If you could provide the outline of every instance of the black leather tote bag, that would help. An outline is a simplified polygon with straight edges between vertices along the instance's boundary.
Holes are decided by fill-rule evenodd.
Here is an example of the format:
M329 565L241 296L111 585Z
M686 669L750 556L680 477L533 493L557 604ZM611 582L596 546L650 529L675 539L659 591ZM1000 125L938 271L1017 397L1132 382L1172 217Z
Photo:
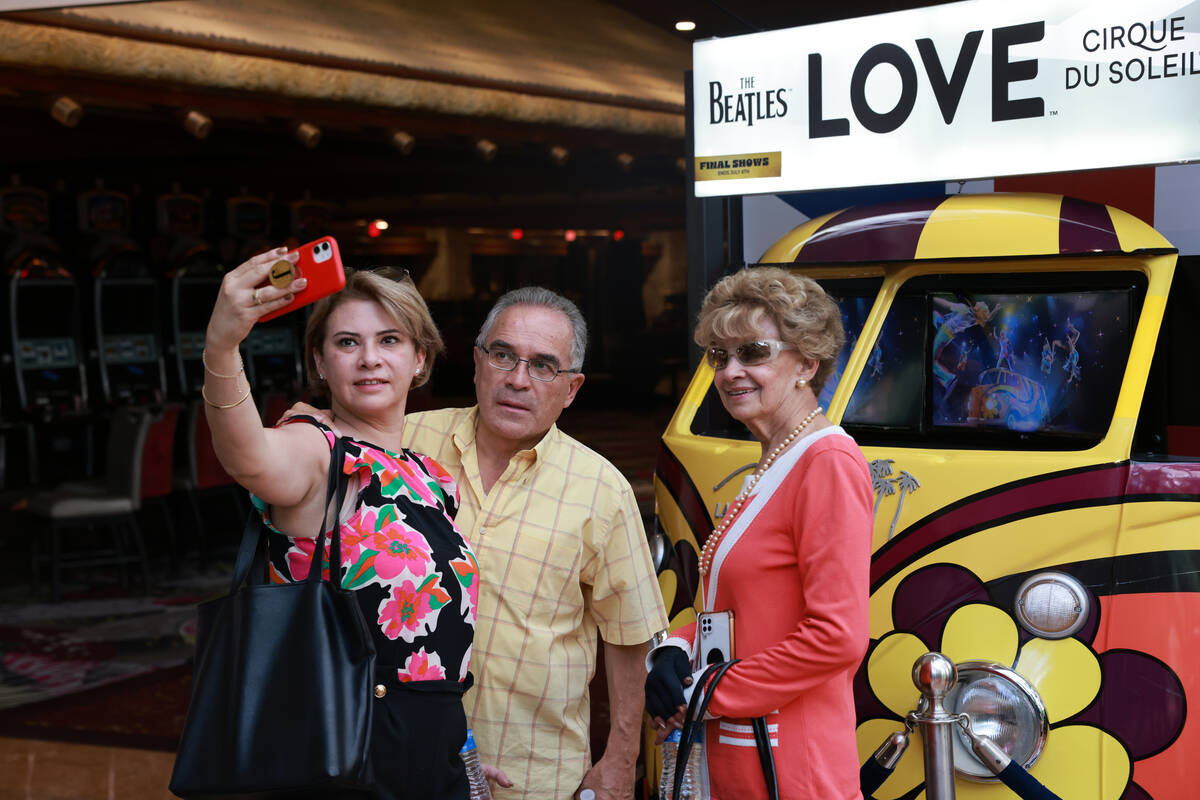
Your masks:
M702 675L692 696L686 713L676 758L676 770L673 778L672 797L679 797L684 773L683 766L687 765L695 735L696 728L704 725L704 717L715 688L725 674L740 659L733 659L727 662L711 664ZM765 717L758 717L750 720L766 785L768 800L780 800L776 770Z
M290 584L266 583L266 529L258 513L252 510L239 548L230 595L200 605L192 695L170 785L171 792L185 799L348 797L369 790L372 779L369 759L375 650L368 627L354 596L340 586L340 537L338 516L345 494L342 441L338 440L331 455L324 519L306 581ZM322 580L322 558L330 508L333 515L330 580Z

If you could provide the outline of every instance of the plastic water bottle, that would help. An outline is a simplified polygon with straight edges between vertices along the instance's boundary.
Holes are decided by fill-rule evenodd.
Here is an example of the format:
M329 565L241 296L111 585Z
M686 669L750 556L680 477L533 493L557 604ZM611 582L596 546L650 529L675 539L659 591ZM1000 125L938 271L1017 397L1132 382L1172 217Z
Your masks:
M469 783L469 800L492 800L492 795L482 767L472 730L468 729L465 742L460 752L460 756L464 762Z
M662 745L662 769L659 796L662 800L708 800L707 772L705 763L703 743L703 728L699 727L696 732L688 758L678 798L672 797L678 750L681 739L681 732L678 728L672 731Z

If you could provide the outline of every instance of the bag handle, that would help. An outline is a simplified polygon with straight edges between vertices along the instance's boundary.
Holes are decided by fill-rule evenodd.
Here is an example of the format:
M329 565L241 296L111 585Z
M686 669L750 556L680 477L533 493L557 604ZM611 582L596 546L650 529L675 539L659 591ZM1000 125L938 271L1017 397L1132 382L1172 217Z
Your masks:
M740 659L733 659L724 663L712 664L703 672L690 700L681 734L681 740L677 754L672 797L679 797L684 773L690 753L696 726L703 724L703 719L717 685L725 673ZM757 717L751 721L769 800L779 800L777 777L765 717Z
M345 451L343 441L338 437L331 451L322 527L315 541L315 546L307 580L321 580L321 560L324 550L324 539L331 501L335 494L333 536L331 546L331 564L340 564L340 510L345 498L347 481L339 479ZM230 594L236 593L246 582L259 555L266 552L267 527L262 523L262 514L252 507L245 524L234 567ZM333 580L334 570L331 569L331 583L340 589L340 581Z
M346 492L348 482L341 479L344 459L344 444L340 437L335 440L331 453L324 512L321 529L315 540L315 545L306 582L316 582L322 580L322 561L324 553L324 543L327 529L331 534L330 557L330 583L337 589L341 589L340 570L340 547L341 543L340 528L340 515ZM331 511L333 516L332 525L327 525ZM335 500L331 506L331 499Z

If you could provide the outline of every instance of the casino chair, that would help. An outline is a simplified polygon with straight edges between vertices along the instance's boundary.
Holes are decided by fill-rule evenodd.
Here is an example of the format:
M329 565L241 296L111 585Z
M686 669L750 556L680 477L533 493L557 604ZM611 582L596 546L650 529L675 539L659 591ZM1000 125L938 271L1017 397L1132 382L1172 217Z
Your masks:
M28 502L27 511L39 519L49 523L50 554L42 555L41 533L33 535L33 588L38 589L41 564L49 560L52 598L57 603L61 594L61 575L64 569L118 565L125 579L127 564L140 564L144 588L149 591L151 584L148 556L136 513L141 508L144 456L154 419L150 409L120 406L111 415L104 477L95 481L63 484L52 490L33 495ZM77 539L80 531L107 531L111 536L111 546L67 548L68 539Z
M200 561L206 564L208 556L208 537L205 532L204 520L199 501L199 495L223 491L232 492L239 519L248 512L242 500L241 489L222 467L213 448L211 434L205 414L202 399L193 399L188 406L185 423L181 432L182 446L181 459L177 459L173 488L186 493L192 511L200 553Z

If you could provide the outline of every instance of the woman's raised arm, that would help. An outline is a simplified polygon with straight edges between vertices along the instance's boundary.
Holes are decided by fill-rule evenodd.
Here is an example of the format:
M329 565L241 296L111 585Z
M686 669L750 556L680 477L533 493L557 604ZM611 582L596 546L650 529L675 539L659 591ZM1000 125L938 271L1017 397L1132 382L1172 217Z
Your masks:
M242 486L274 506L291 507L304 501L325 476L329 450L321 434L308 426L290 426L279 430L263 428L238 349L260 317L291 302L293 290L305 288L303 277L283 290L266 283L271 267L280 260L296 261L298 256L278 248L253 257L225 275L207 328L204 353L205 380L202 391L216 454L227 472Z

